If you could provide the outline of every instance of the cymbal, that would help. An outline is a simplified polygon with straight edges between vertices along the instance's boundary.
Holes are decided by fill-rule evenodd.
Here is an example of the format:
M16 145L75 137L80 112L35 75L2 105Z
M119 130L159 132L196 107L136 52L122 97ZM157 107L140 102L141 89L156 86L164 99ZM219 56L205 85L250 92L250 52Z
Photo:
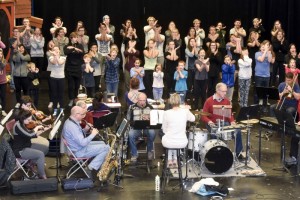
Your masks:
M211 114L212 113L201 111L192 111L193 114L197 115L206 116L210 116Z
M257 119L251 119L247 120L239 121L242 123L246 124L250 123L248 124L254 124L259 123L259 120Z

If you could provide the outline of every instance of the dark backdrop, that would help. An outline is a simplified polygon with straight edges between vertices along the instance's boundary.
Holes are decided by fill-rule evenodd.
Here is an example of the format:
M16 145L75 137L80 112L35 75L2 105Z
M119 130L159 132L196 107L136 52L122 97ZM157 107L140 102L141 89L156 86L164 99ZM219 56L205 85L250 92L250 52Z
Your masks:
M169 21L173 20L179 29L182 39L186 34L188 29L192 24L193 18L199 18L202 22L201 26L208 32L208 27L215 24L219 21L224 22L227 28L227 32L232 28L234 19L239 18L242 20L242 26L246 29L247 33L252 24L252 18L258 17L263 19L263 24L267 31L266 35L269 39L271 29L275 20L279 19L282 23L283 27L286 32L286 36L290 42L295 42L300 50L300 37L296 37L300 34L299 21L300 23L300 12L296 12L300 7L300 1L296 0L207 0L139 0L131 0L129 1L121 0L34 0L33 7L33 15L44 19L43 32L48 42L50 38L49 30L53 21L56 16L62 17L64 24L68 29L68 33L75 29L76 23L79 19L84 22L90 36L90 41L94 41L94 37L98 32L98 27L103 15L108 14L111 19L111 24L115 25L116 29L115 38L117 44L120 44L119 31L126 18L132 19L134 27L136 27L138 35L144 43L143 25L147 24L146 20L148 16L153 15L163 27L163 33L166 29Z

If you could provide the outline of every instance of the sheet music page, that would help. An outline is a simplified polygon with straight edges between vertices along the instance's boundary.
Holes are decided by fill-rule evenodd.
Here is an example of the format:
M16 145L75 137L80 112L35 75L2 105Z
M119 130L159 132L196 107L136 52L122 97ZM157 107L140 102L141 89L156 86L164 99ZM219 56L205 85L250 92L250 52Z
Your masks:
M158 110L151 110L150 113L150 125L157 125L159 121L159 117Z
M164 112L164 110L158 110L158 119L159 117L158 123L161 124L162 124L163 120Z
M0 125L0 136L1 136L4 130L4 126Z

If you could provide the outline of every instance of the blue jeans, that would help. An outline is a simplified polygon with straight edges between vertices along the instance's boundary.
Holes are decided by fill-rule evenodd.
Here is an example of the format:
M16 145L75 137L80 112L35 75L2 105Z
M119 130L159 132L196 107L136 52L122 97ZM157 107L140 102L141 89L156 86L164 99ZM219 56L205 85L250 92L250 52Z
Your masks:
M163 88L157 88L153 87L153 94L154 100L158 100L162 98L163 92Z
M269 85L270 77L265 77L255 76L255 87L269 87ZM254 103L257 104L258 104L258 97L256 92L255 90L254 97ZM264 99L264 106L266 103L266 99Z
M11 89L15 89L15 86L13 76L14 67L14 63L11 59L10 64L10 70L11 74L10 72L11 76L10 87Z
M236 143L235 150L236 156L240 156L239 155L243 149L243 145L242 140L241 130L239 129L235 129ZM208 125L206 125L207 129L209 132L210 134L211 132L211 127ZM211 139L214 139L218 138L216 136L211 134ZM225 122L224 125L225 126L229 126L230 124L229 122Z
M74 153L77 157L85 157L89 158L94 157L93 159L88 166L90 169L99 170L101 166L104 161L106 156L110 149L110 146L105 144L103 141L91 141L87 146L78 151Z
M119 82L112 83L106 82L106 89L108 93L114 93L117 98L118 95L118 86Z
M186 92L188 91L176 91L176 93L180 95L181 100L181 104L184 104L185 102Z
M137 138L142 135L142 130L140 130L130 129L129 134L129 144L131 151L131 155L134 156L138 156L137 150L136 143L135 144ZM147 136L147 151L150 152L153 150L153 144L156 134L155 135L155 130L151 129L144 129L144 135Z

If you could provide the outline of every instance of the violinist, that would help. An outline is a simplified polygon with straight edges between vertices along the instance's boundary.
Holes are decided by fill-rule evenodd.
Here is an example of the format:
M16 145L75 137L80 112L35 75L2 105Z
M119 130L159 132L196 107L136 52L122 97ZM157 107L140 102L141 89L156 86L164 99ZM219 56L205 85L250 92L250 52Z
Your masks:
M35 113L33 108L32 107L32 99L28 96L24 95L26 96L22 96L21 99L20 104L21 102L20 108L14 110L14 120L15 118L17 122L18 120L21 112L25 111L29 111L36 122L37 124L37 116L39 115L35 115L38 113ZM49 141L45 138L41 136L37 136L39 137L32 138L31 141L33 147L37 148L43 152L44 152L45 156L48 153L49 149ZM43 122L49 118L49 117L41 121Z
M37 165L38 172L39 178L43 179L47 179L44 168L45 160L45 156L44 152L35 145L36 146L33 145L31 140L32 138L36 138L45 131L49 129L47 128L46 128L41 125L34 126L33 123L32 116L31 112L25 110L20 113L18 120L14 126L13 129L14 138L12 141L12 148L16 157L26 159L30 159L30 161Z
M271 105L270 109L271 113L270 112L271 116L274 116L274 109L279 109L289 113L293 116L295 116L297 109L298 101L300 98L300 88L297 82L297 78L295 78L293 73L292 72L288 72L285 76L285 82L280 83L278 87L278 89L280 100L277 104Z
M81 120L80 124L82 128L85 132L90 132L92 130L93 126L93 116L91 112L88 112L87 108L87 104L84 101L80 100L76 102L76 106L78 106L82 108L85 113L85 115L83 119Z

